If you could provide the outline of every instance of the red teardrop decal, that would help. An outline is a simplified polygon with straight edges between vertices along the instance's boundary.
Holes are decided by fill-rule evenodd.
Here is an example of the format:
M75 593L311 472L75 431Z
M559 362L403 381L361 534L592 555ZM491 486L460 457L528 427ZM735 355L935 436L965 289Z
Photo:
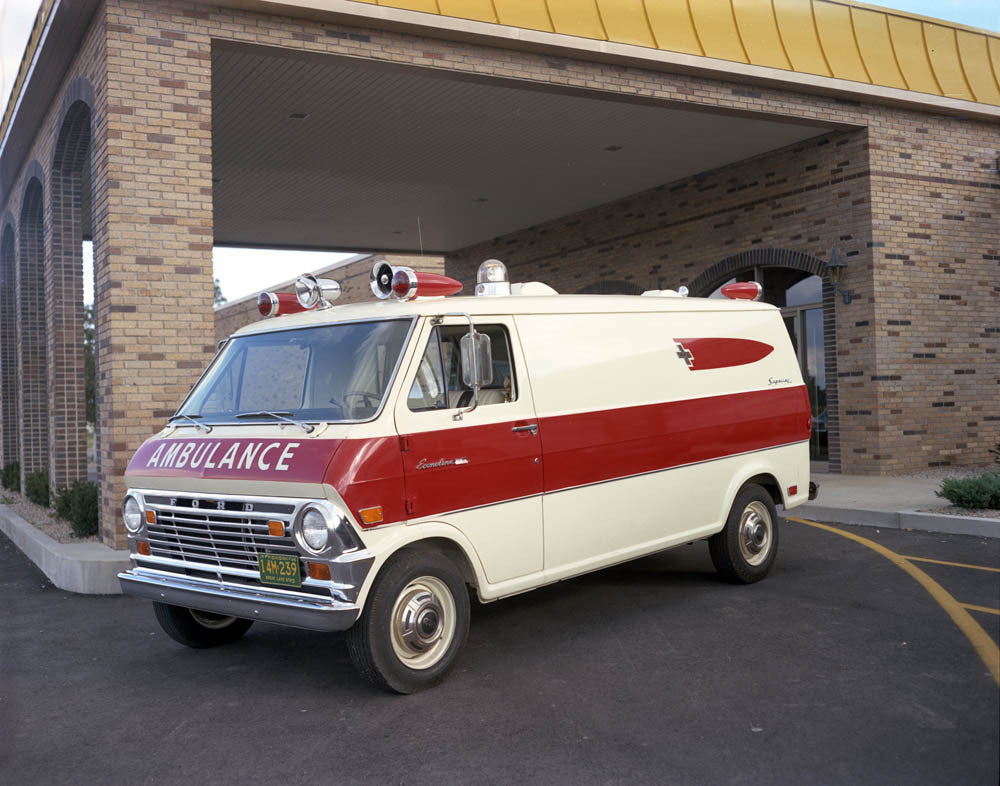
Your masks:
M725 368L749 364L759 361L771 353L775 349L771 345L754 340L731 338L674 338L677 350L677 356L685 362L691 371Z

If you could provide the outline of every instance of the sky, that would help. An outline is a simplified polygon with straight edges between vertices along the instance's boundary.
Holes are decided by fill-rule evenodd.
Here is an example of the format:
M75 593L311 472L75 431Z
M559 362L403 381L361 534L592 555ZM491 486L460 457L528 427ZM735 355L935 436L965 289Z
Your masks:
M292 278L300 273L332 264L349 255L336 253L216 248L213 255L215 274L227 299L232 300L258 292L271 285ZM41 0L0 0L0 102L5 108ZM873 4L947 20L971 26L1000 32L1000 0L886 0ZM89 245L85 243L85 302L92 303L92 256Z

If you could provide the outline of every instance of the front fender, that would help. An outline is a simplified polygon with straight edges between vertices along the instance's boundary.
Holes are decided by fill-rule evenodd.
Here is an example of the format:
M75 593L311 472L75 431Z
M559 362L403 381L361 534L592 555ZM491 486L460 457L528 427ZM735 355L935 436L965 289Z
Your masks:
M443 539L451 542L461 550L474 574L478 588L489 585L480 557L467 537L457 528L443 521L427 521L414 525L397 524L362 531L361 535L368 550L374 555L375 559L358 596L358 604L363 608L372 584L386 562L396 553L403 548L428 539Z

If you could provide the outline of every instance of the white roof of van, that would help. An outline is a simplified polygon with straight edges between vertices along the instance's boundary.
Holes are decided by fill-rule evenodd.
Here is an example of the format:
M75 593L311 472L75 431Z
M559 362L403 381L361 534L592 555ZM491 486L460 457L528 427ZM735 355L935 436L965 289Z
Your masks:
M373 295L371 301L333 306L329 308L264 319L243 327L232 335L240 335L331 323L376 319L388 319L456 313L467 313L472 316L500 315L671 312L752 311L774 309L772 305L760 302L711 298L624 295L585 295L513 296L458 296L423 298L402 302L395 299L377 300Z

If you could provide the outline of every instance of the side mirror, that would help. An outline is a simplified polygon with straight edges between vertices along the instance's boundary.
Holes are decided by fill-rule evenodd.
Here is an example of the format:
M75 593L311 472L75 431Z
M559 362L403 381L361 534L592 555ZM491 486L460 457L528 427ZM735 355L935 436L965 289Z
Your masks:
M488 335L476 332L472 329L462 337L460 345L463 381L466 386L476 389L492 384L493 380L492 347Z

